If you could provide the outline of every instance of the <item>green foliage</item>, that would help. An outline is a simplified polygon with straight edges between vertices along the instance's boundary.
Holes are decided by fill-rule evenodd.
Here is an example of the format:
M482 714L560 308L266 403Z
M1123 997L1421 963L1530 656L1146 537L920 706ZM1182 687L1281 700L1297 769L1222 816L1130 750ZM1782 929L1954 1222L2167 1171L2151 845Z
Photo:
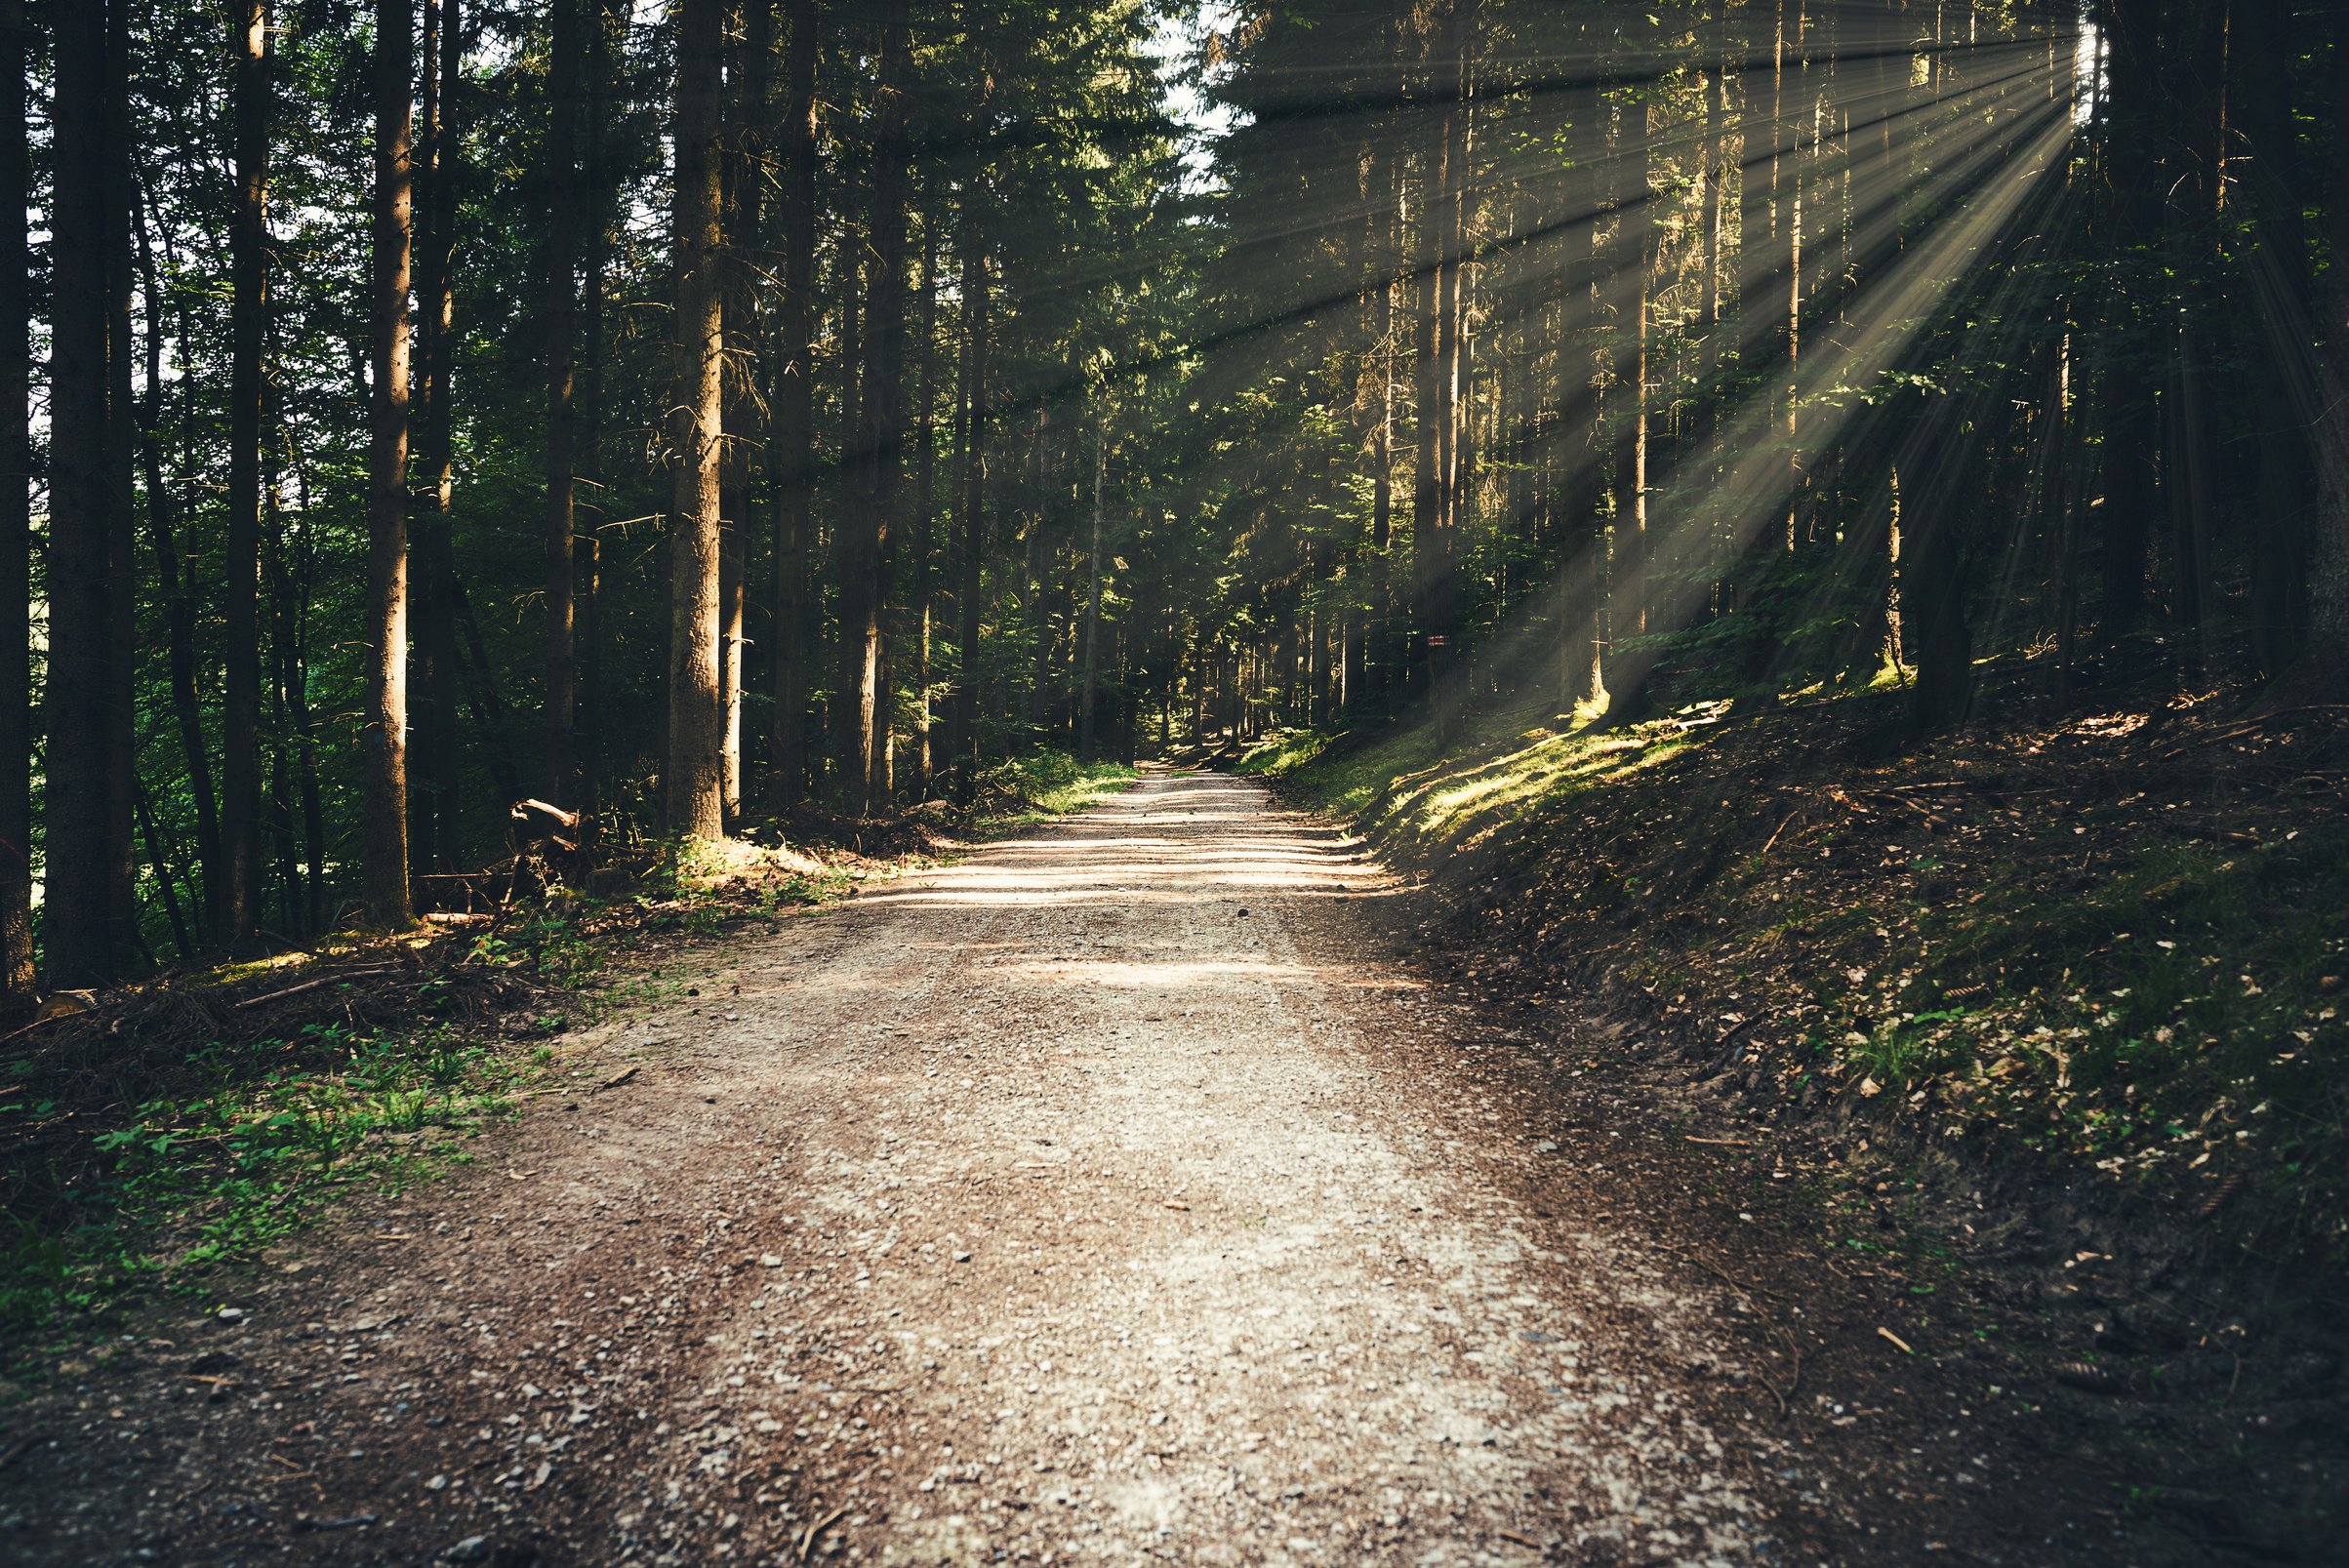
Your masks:
M1133 768L1114 762L1080 763L1073 754L1046 748L1008 761L982 775L983 819L977 825L983 833L1000 832L1081 809L1127 786L1138 776Z
M287 1067L250 1075L244 1064L257 1053L207 1045L194 1054L212 1082L195 1092L143 1103L130 1122L91 1135L102 1174L95 1190L83 1193L75 1225L61 1234L19 1218L17 1246L0 1254L0 1328L19 1332L68 1314L101 1309L134 1284L201 1292L216 1266L243 1260L291 1234L337 1195L355 1188L393 1191L468 1157L464 1143L511 1110L513 1093L538 1073L551 1055L543 1045L517 1059L437 1025L410 1035L367 1033L312 1023L296 1041L263 1041L258 1051L339 1058L334 1065ZM0 1116L27 1111L0 1102Z

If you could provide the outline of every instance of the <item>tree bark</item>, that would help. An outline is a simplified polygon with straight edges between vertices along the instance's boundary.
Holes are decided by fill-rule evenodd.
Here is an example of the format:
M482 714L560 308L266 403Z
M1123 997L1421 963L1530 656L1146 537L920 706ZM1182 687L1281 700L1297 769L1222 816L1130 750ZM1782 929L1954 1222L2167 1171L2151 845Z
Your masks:
M938 231L941 215L933 209L923 215L919 292L914 425L914 469L912 501L912 615L914 630L915 748L914 753L914 799L928 799L934 767L932 724L931 670L933 653L935 426Z
M110 720L107 726L107 885L110 930L118 976L153 965L153 954L141 930L133 825L139 785L135 728L137 628L136 497L133 479L136 411L132 393L133 345L131 301L134 292L132 231L136 191L131 161L129 4L108 8L105 38L106 122L109 126L101 247L107 344L105 448L108 647L105 673Z
M0 626L0 999L15 1002L30 998L37 985L31 926L31 758L34 742L31 601L32 548L30 491L34 468L30 433L30 247L25 224L0 225L0 615L7 619ZM27 125L31 107L26 83L35 42L20 0L0 0L0 212L24 213L30 190Z
M376 133L373 235L372 374L367 632L362 770L363 821L362 869L364 915L373 926L397 929L413 923L409 879L406 748L407 692L409 379L410 347L408 295L411 278L413 216L411 7L409 0L377 0L374 79Z
M729 78L735 92L728 117L723 185L725 239L725 331L727 342L723 418L725 436L721 461L720 674L724 707L723 801L729 824L740 818L744 796L744 708L747 695L749 504L753 454L764 448L766 409L751 370L759 358L756 333L758 285L764 272L765 129L771 116L769 84L773 43L773 12L770 0L748 0L741 6L744 38Z
M1632 269L1628 283L1631 323L1627 336L1631 408L1623 460L1628 469L1628 495L1617 508L1609 622L1612 667L1604 724L1616 725L1637 721L1649 712L1656 650L1643 644L1628 650L1621 645L1625 636L1643 637L1649 632L1656 541L1649 528L1653 310L1657 277L1659 171L1651 103L1644 92L1620 106L1628 136L1638 143L1630 164L1633 185L1622 224L1623 264Z
M2298 188L2301 159L2295 117L2293 20L2288 0L2243 0L2233 12L2240 24L2231 28L2229 116L2245 155L2239 160L2253 241L2246 265L2283 307L2260 309L2237 327L2244 340L2243 364L2235 370L2237 395L2248 402L2288 390L2292 419L2260 419L2254 442L2256 525L2249 530L2251 583L2248 605L2251 642L2263 673L2275 677L2293 667L2306 652L2306 529L2316 478L2308 436L2319 406L2306 361L2311 314L2307 234Z
M423 109L415 180L422 214L415 226L416 359L415 457L422 470L421 510L412 509L411 558L415 580L411 605L413 651L410 756L412 861L424 870L453 869L463 855L455 832L461 797L458 715L459 654L454 617L457 582L453 533L453 417L455 189L460 170L456 97L463 47L462 0L426 0L421 55Z
M2159 501L2162 412L2155 396L2157 381L2138 367L2158 360L2151 334L2156 301L2167 291L2133 261L2126 285L2113 293L2110 307L2122 312L2116 328L2103 336L2118 363L2110 378L2112 398L2105 441L2105 501L2101 509L2103 600L2099 639L2109 647L2137 631L2147 605L2146 581L2152 517ZM2154 12L2146 6L2107 7L2112 103L2111 167L2105 182L2111 193L2115 241L2123 253L2141 254L2159 242L2164 194L2155 154L2163 120Z
M130 836L116 831L110 789L118 729L126 742L131 713L114 699L112 644L129 633L115 623L112 574L111 375L112 324L106 271L115 163L124 153L108 43L110 13L121 0L92 0L56 13L53 240L54 275L66 281L53 306L48 673L45 718L49 741L45 761L46 843L44 939L48 983L57 987L106 985L122 973L114 889L129 864Z
M956 545L956 679L951 702L949 753L957 772L957 798L967 802L974 792L978 758L978 716L982 668L979 658L980 617L983 591L984 517L986 463L990 286L987 258L974 228L974 218L966 197L959 236L959 279L963 304L963 348L954 490Z
M1096 432L1096 463L1094 472L1089 551L1089 579L1084 634L1079 717L1079 757L1088 766L1096 760L1096 704L1102 576L1103 495L1106 466L1107 428L1105 416Z
M1447 740L1457 731L1460 704L1452 674L1462 625L1457 555L1466 467L1467 399L1466 297L1468 106L1471 79L1470 45L1475 0L1446 0L1433 20L1427 74L1428 133L1422 174L1420 366L1417 414L1419 473L1414 477L1414 593L1427 678L1439 733Z
M669 526L671 629L665 813L671 832L710 843L723 837L723 711L719 668L719 533L722 351L720 102L724 0L680 0L676 13L678 63L674 135L673 259L676 276L676 356L671 443L676 469Z

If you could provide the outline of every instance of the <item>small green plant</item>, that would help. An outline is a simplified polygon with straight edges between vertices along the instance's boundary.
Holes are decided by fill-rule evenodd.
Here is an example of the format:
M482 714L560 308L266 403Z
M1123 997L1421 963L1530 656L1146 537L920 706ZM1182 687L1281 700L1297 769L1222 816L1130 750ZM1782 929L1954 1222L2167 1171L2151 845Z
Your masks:
M460 1141L510 1111L512 1090L551 1063L552 1051L542 1043L516 1061L438 1025L399 1036L313 1023L292 1040L263 1040L238 1053L213 1042L191 1054L211 1079L202 1089L142 1104L130 1122L90 1136L101 1175L65 1226L39 1226L18 1217L13 1245L0 1244L0 1321L17 1330L101 1307L137 1284L197 1289L208 1268L246 1257L291 1233L336 1194L359 1186L386 1190L429 1176ZM252 1071L252 1064L290 1052L304 1065Z

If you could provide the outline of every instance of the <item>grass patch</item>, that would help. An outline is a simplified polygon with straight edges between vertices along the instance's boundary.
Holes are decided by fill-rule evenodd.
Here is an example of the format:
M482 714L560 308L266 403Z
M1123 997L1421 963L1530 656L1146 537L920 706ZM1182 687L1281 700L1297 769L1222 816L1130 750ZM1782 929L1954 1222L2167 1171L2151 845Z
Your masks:
M1117 762L1081 763L1071 753L1046 748L997 765L980 776L973 830L981 836L995 836L1087 807L1128 786L1137 777L1136 769Z
M544 1044L521 1056L463 1038L446 1025L404 1034L311 1024L295 1040L264 1039L241 1046L210 1041L191 1054L197 1088L144 1102L126 1122L86 1138L96 1161L73 1195L71 1219L61 1227L15 1216L14 1244L0 1254L0 1327L20 1332L106 1307L135 1285L199 1292L213 1266L248 1257L290 1234L331 1199L354 1188L389 1192L469 1157L463 1144L511 1111L513 1092L534 1077L551 1056ZM55 1112L54 1105L21 1106L0 1101L0 1116L18 1124Z

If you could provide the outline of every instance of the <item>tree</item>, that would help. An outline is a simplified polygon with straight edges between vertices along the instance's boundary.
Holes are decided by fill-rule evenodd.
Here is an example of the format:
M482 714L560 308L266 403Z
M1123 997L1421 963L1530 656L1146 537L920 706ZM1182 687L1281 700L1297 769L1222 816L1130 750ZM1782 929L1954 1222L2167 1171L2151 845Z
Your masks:
M372 250L371 442L369 460L368 590L363 749L363 905L369 922L395 930L413 921L409 875L407 748L410 290L413 233L412 100L412 20L410 0L377 0L373 74L376 134Z
M266 210L269 98L265 0L233 0L229 19L234 126L235 204L231 233L231 367L227 536L222 573L225 663L222 714L222 865L213 879L214 922L226 941L240 944L253 934L260 887L262 774L259 728L261 701L260 618L263 374L267 299Z
M907 142L905 80L910 46L907 0L888 0L882 19L871 108L872 167L867 227L870 256L860 395L848 458L838 552L840 632L836 753L839 797L847 810L864 815L885 799L890 714L883 675L883 631L890 527L903 464L903 350L907 223Z
M545 762L548 799L559 806L580 805L576 737L577 668L574 644L576 458L575 374L577 228L581 192L577 122L584 53L579 0L550 0L551 38L546 175L548 207L545 269L547 338L546 364L545 658L547 674Z
M415 327L414 331L413 453L409 540L410 687L408 763L412 862L424 871L454 869L461 790L459 716L460 623L465 596L455 558L454 489L455 250L462 142L457 110L466 34L461 0L424 0L420 57L421 112L413 160ZM475 706L483 723L494 723L492 704L481 698L478 680Z
M813 0L793 0L790 6L783 106L778 122L782 198L779 279L773 350L770 482L774 516L773 699L770 745L772 801L786 808L799 798L807 783L806 723L807 585L814 455L813 382L815 315L813 290L818 174L816 75L820 10Z
M103 985L125 974L136 933L121 923L132 874L129 813L117 809L117 755L130 745L129 693L116 685L116 650L132 640L113 584L128 580L128 551L117 544L117 493L127 502L129 475L117 467L115 371L121 353L110 252L124 228L113 205L124 196L124 86L113 36L123 24L121 0L95 0L60 14L56 33L54 257L56 275L80 282L61 290L53 313L51 489L48 643L44 944L48 982L55 986Z
M980 623L984 585L987 411L990 399L991 278L975 213L965 201L958 263L962 338L956 425L956 464L952 480L955 548L957 667L951 695L948 753L955 770L957 796L968 801L976 783L980 677Z
M723 349L720 107L724 9L722 0L681 0L676 12L677 65L672 238L676 278L675 386L671 430L675 473L669 526L671 571L668 746L664 784L668 826L687 838L713 842L723 837L723 707L719 671L719 531Z
M24 226L11 223L0 230L0 616L7 618L0 627L0 999L21 1000L37 987L31 906L33 716L31 602L33 543L30 499L33 469L30 424L31 349L29 341L31 246ZM35 41L20 0L0 2L0 211L25 212L30 188L27 128L31 109L25 83Z
M2308 568L2309 640L2323 683L2332 691L2349 691L2349 270L2336 261L2329 271L2323 301L2322 329L2326 338L2325 408L2315 426L2318 483ZM2342 157L2349 143L2349 103L2336 98L2328 181L2325 190L2326 236L2331 257L2340 258L2349 239L2349 160ZM2333 21L2333 85L2349 84L2349 15L2336 15Z

